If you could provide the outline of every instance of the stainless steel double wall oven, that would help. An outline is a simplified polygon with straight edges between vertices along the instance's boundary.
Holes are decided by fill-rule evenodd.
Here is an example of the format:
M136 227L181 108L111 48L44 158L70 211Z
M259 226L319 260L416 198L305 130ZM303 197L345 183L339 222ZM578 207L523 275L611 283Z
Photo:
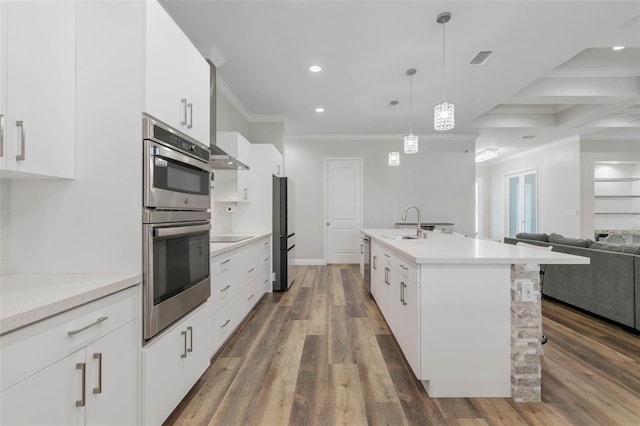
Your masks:
M210 168L208 164L210 152L207 146L151 117L143 115L143 337L147 342L170 325L206 301L210 294L209 248L210 232Z

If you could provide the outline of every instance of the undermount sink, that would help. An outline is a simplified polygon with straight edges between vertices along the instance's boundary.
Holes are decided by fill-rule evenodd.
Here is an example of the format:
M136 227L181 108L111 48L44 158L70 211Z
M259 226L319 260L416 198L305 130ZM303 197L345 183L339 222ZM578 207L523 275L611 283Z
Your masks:
M427 237L420 237L413 235L383 235L384 238L400 240L401 239L423 239Z

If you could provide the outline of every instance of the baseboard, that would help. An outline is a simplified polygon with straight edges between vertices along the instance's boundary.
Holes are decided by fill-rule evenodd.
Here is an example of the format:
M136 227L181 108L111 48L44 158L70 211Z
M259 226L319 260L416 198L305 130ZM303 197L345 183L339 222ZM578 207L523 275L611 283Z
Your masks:
M303 265L317 265L323 266L327 265L325 259L294 259L294 265L302 266Z

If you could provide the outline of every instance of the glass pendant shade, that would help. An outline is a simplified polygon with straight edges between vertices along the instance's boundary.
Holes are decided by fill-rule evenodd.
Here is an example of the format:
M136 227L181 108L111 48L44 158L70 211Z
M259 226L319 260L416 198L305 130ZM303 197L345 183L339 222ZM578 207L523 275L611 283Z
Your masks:
M400 156L399 152L397 152L393 151L395 152L390 152L388 155L388 165L391 166L399 166L400 164Z
M410 134L404 137L404 153L407 154L413 154L418 153L418 136L411 133Z
M438 131L444 131L453 129L455 125L455 108L454 104L444 101L434 106L434 129ZM406 138L405 140L405 147L406 145Z

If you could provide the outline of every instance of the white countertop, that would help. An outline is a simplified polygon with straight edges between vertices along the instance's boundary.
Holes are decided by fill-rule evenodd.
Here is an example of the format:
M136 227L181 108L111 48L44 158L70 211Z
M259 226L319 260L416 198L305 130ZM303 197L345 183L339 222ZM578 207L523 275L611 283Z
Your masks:
M252 235L246 234L220 234L217 236L231 236L235 237L250 236L250 238L238 242L228 243L210 243L210 257L213 257L249 244L251 244L260 239L270 236L272 232L258 232Z
M518 246L494 241L471 238L456 235L427 231L427 239L420 239L408 240L389 238L404 235L415 235L415 229L364 229L360 231L380 243L420 264L589 264L590 258L543 250L535 248Z
M142 276L138 274L91 274L79 273L77 274L13 274L0 277L0 334L6 333L57 314L139 284Z

